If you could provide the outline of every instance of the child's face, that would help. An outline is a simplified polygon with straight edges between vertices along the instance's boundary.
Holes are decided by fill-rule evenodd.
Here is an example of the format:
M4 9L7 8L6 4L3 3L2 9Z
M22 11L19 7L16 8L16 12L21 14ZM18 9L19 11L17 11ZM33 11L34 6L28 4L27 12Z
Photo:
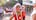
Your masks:
M25 6L22 6L22 9L25 9Z
M16 7L16 11L20 11L20 7L18 7L20 6Z

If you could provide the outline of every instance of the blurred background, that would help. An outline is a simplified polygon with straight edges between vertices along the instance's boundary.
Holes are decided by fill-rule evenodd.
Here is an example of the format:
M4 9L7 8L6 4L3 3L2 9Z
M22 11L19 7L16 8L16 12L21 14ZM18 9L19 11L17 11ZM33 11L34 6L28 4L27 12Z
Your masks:
M10 15L11 16L10 12L11 13L13 9L12 10L13 6L17 3L21 3L19 4L24 5L27 7L26 10L26 20L30 20L31 15L30 17L30 15L33 9L33 4L36 3L36 1L34 0L0 0L0 14L1 12L0 20L9 20ZM10 11L7 15L5 12L6 10ZM4 12L4 13L3 14L3 12Z

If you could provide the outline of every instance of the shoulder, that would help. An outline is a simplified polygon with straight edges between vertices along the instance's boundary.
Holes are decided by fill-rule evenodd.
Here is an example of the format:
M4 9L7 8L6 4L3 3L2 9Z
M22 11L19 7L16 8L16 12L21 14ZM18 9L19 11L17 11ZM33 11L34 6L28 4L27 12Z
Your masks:
M33 10L32 14L31 12L31 16L35 14L36 14L36 10Z

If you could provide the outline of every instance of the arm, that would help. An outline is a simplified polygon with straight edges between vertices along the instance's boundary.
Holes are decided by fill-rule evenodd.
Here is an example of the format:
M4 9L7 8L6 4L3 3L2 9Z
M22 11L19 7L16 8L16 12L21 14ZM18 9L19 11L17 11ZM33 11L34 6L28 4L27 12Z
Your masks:
M14 11L12 15L11 13L10 20L12 20L15 14L15 13Z
M12 20L12 19L14 15L12 14L11 13L10 20Z
M10 20L12 20L12 16L10 16Z
M36 20L36 14L35 14L33 15L32 16L32 20Z

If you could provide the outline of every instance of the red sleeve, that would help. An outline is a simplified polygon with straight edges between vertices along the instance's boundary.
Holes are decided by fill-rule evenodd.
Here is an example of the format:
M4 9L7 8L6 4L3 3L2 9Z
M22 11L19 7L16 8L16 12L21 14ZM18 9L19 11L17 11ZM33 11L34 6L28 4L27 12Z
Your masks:
M24 11L22 11L22 16L26 16L26 12Z

